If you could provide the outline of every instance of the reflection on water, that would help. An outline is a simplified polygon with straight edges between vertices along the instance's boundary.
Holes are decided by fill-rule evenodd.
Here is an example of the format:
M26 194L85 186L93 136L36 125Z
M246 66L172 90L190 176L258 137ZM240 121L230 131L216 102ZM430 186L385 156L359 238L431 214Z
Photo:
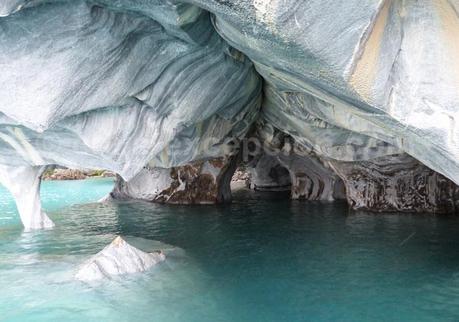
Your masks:
M110 190L111 181L88 181L79 183L49 182L44 188L44 203L57 227L50 231L23 233L7 194L0 192L0 321L200 321L446 321L459 319L459 219L452 217L435 217L427 215L390 215L349 212L345 204L330 204L291 202L276 195L238 193L236 202L227 206L163 206L138 202L107 204L92 203L72 206L80 197L84 203L97 200ZM177 246L185 250L147 273L118 278L91 285L74 281L73 274L80 263L106 246L118 234L145 238Z

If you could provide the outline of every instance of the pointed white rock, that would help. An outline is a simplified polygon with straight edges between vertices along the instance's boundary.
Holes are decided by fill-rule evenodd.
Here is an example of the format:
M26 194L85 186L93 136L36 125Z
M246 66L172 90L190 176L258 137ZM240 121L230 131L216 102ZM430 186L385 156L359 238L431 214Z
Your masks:
M118 236L107 246L100 252L91 258L80 267L75 277L77 280L86 281L92 281L115 275L143 272L149 269L153 266L165 260L165 254L161 251L150 253L144 252L130 245L122 238Z

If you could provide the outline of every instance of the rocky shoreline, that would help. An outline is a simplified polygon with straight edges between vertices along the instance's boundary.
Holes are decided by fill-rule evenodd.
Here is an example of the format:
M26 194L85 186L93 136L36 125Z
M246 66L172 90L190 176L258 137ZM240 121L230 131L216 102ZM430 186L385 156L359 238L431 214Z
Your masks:
M87 170L60 168L55 169L50 169L46 171L42 176L42 180L82 180L90 178L101 178L116 177L116 174L110 171L106 170ZM235 173L232 179L232 182L243 182L248 186L250 177L249 173L242 169L238 169Z
M52 169L45 171L42 177L43 180L84 180L90 178L98 178L115 177L115 173L105 170L90 170L68 169L58 168L56 169Z

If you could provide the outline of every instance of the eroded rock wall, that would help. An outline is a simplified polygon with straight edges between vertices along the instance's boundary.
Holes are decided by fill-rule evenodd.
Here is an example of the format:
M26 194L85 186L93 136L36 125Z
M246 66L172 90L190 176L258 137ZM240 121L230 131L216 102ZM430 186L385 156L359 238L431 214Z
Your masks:
M227 157L227 152L223 150L225 140L243 137L257 117L261 102L261 80L249 59L223 41L212 26L209 12L190 4L176 4L160 1L153 2L123 1L7 1L0 3L0 63L3 67L0 76L0 165L7 167L41 167L49 165L58 165L70 168L106 169L119 174L126 181L133 180L145 166L152 168L171 168L184 166L190 163ZM201 197L186 196L191 200Z
M345 198L345 188L343 183L339 176L334 171L329 168L328 164L312 153L306 154L300 153L300 154L290 151L288 155L282 154L279 155L279 162L289 170L292 183L291 194L291 198L295 200L304 200L331 201L340 200Z
M262 154L253 159L247 167L250 175L249 185L250 189L261 191L290 191L292 184L289 171L279 161L277 157L266 154Z
M290 190L291 194L291 199L299 200L322 201L331 201L343 199L345 198L344 184L340 178L330 167L327 161L318 156L311 150L297 143L292 137L273 127L264 123L259 123L257 126L256 139L252 138L252 143L259 145L247 166L251 175L250 178L250 188L257 190L264 190L273 191Z
M458 47L453 39L459 32L459 2L446 0L408 1L380 0L354 0L342 2L317 0L303 1L232 1L228 2L197 0L195 2L214 13L216 29L223 38L250 58L265 81L265 99L279 102L270 109L269 114L279 116L267 118L272 124L295 137L298 141L328 153L341 153L340 159L354 160L368 154L391 155L398 149L411 155L422 163L459 184L459 134L457 125L459 93L459 65L457 61ZM372 146L390 145L393 151L376 152ZM348 136L354 140L359 140L358 144L344 144L340 143ZM310 124L328 124L323 131ZM363 144L369 147L363 151L355 148ZM330 151L327 146L338 148Z
M145 168L135 177L127 182L118 176L115 188L110 196L115 199L136 199L169 204L211 204L229 202L231 199L231 190L230 185L232 176L235 170L237 165L235 157L193 162L184 166L169 168Z
M442 213L456 213L459 209L459 186L442 175L428 168L410 156L404 154L384 157L362 162L342 162L334 161L330 163L344 181L346 188L348 204L354 209L390 212L415 212Z

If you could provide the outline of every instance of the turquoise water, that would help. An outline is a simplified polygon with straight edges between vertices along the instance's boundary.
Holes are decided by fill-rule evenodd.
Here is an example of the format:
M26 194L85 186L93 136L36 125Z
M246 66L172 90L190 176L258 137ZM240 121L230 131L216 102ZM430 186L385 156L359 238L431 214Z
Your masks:
M105 205L93 203L109 192L113 183L109 180L45 182L42 188L44 207L57 225L54 230L29 233L23 233L10 196L0 189L0 321L212 321L459 321L459 219L452 217L442 217L402 215L379 215L349 212L346 205L293 202L282 200L267 200L263 195L239 193L233 205L218 207L209 206L175 207L136 202ZM177 246L184 249L147 273L122 277L91 284L74 281L73 276L79 264L109 243L118 234L141 237Z

